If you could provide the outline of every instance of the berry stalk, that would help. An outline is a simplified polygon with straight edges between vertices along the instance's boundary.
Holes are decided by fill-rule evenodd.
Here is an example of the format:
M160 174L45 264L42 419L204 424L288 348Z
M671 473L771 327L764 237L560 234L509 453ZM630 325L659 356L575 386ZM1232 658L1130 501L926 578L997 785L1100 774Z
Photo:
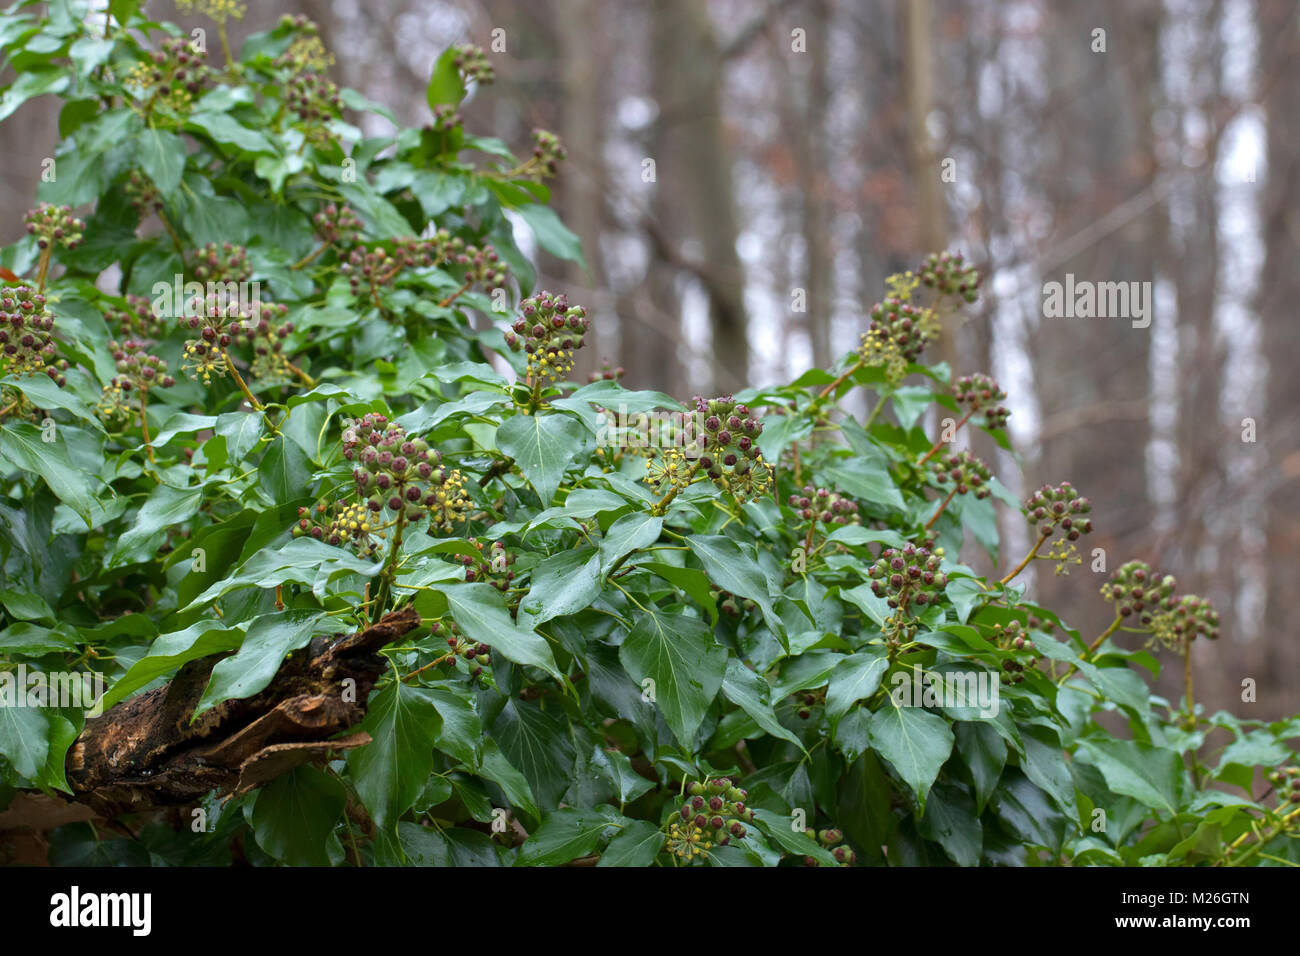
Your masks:
M228 350L223 350L223 356L227 366L233 378L248 402L254 409L260 412L265 410L265 406L261 403L251 391L235 366L229 354Z
M942 514L957 492L957 488L955 486L943 500L941 504L934 514L925 525L924 530L928 531Z
M942 449L944 445L948 444L947 440L939 439L918 463L918 465L923 465ZM970 419L975 413L976 409L972 408L957 422L953 432L954 436Z
M999 580L999 584L1005 585L1015 578L1036 556L1043 543L1050 537L1050 531L1046 534L1041 533L1037 541L1028 553L1014 569L1005 576Z

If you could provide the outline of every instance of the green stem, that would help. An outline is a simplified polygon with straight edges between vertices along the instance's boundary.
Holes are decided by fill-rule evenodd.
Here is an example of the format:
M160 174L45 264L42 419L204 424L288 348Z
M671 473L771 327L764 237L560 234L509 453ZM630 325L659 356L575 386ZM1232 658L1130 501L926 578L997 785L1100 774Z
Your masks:
M52 244L47 244L45 248L41 250L38 271L37 284L38 282L38 292L43 293L45 289L47 277L52 251Z
M703 459L697 459L688 474L685 483L673 486L662 499L652 506L650 512L652 516L663 516L668 506L682 489L688 486L693 480L702 463Z
M864 430L869 429L882 411L888 397L887 393L882 392L879 397L869 416L863 426Z
M221 20L217 22L219 36L223 52L225 57L227 69L233 73L234 69L234 60L229 43L225 21Z
M394 535L389 554L380 578L380 582L372 610L372 625L377 624L382 617L395 580L396 560L403 541L407 503L403 502L396 519Z
M322 243L313 251L292 265L290 268L295 271L304 268L317 258L329 247L329 243Z
M223 354L227 367L231 373L232 377L250 405L257 411L262 412L265 408L252 392L236 368L228 350L223 350Z
M1118 614L1112 622L1087 648L1087 653L1090 654L1096 651L1106 639L1119 630L1123 617ZM1058 686L1062 686L1077 669L1077 663L1073 663L1058 681Z

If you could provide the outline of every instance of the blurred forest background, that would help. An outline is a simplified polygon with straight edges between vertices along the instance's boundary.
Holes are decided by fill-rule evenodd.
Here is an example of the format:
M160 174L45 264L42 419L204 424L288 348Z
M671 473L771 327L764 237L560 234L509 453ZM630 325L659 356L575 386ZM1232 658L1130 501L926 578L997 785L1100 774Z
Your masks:
M853 349L888 274L914 267L930 249L961 249L988 277L969 321L929 356L948 360L958 374L990 371L1010 394L1015 459L978 434L974 449L1017 494L1044 482L1071 481L1095 502L1090 547L1106 548L1109 569L1139 556L1217 603L1224 637L1195 649L1197 701L1247 717L1274 718L1300 710L1300 423L1300 6L1298 0L783 0L255 0L231 39L267 28L286 11L312 17L337 60L334 79L390 106L409 123L428 119L424 92L434 59L447 44L470 41L488 49L498 81L466 104L467 128L526 150L533 126L559 132L569 152L555 185L558 212L582 240L590 272L541 256L542 284L589 308L599 334L583 375L603 357L626 369L625 384L689 397L786 379ZM56 137L56 115L38 98L10 119L0 191L4 241L13 241ZM1139 330L1123 319L1043 318L1043 283L1076 280L1151 282L1155 299L1152 326ZM1111 609L1096 594L1103 577L1082 566L1066 578L1038 573L1030 592L1091 638L1107 625ZM1020 514L1004 514L1005 564L1025 550L1029 532ZM1165 654L1161 691L1176 701L1182 688L1174 659ZM212 24L177 14L170 0L150 0L158 15L191 26ZM1243 678L1258 681L1258 703L1241 702ZM1258 440L1242 441L1244 418L1254 419ZM644 182L645 159L654 159L655 182ZM506 51L489 51L498 28Z

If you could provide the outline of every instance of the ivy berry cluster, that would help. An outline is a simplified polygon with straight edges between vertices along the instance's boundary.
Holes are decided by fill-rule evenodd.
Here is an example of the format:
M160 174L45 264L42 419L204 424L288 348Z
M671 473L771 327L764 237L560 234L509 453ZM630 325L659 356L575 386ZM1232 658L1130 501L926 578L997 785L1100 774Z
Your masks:
M287 314L287 307L282 304L255 302L250 309L215 293L211 293L205 297L201 315L192 311L178 320L181 328L199 332L199 338L187 340L183 348L184 367L195 380L201 378L205 386L211 384L213 374L222 377L230 371L228 349L237 342L252 346L255 356L251 371L260 377L274 378L287 369L288 363L282 352L282 342L293 330L292 323L274 324Z
M343 453L346 460L358 462L353 475L358 493L365 497L367 510L376 514L384 509L396 513L404 511L407 520L418 521L427 511L436 527L448 529L457 522L465 520L470 502L464 490L464 480L459 470L448 470L442 464L441 455L430 448L424 439L409 439L402 427L392 423L383 414L371 413L349 424L343 431Z
M1153 573L1147 564L1139 560L1128 561L1112 573L1110 581L1101 588L1101 594L1108 603L1114 603L1118 616L1128 619L1134 615L1143 627L1149 627L1156 613L1173 611L1175 604L1176 579L1171 575L1160 575Z
M516 574L507 567L515 562L515 555L507 551L503 542L499 541L492 542L485 555L483 543L474 537L467 540L480 554L480 558L470 555L459 555L458 560L466 567L465 578L467 582L483 581L502 592L508 591Z
M878 597L886 598L889 608L905 610L911 604L922 606L937 601L946 587L947 577L940 569L942 555L923 545L919 547L909 542L900 549L886 548L868 571L873 593Z
M1278 804L1292 803L1300 804L1300 767L1292 765L1275 770L1267 775L1267 780L1276 790Z
M755 602L749 599L741 598L725 590L710 588L709 593L710 597L717 603L719 610L730 616L737 617L754 610L757 606Z
M483 49L473 44L465 44L453 47L453 65L466 83L473 82L482 85L491 85L495 79L495 72Z
M487 644L467 639L462 634L459 627L454 620L432 622L431 633L434 637L441 637L446 634L445 640L452 653L464 660L469 667L471 678L480 676L483 667L491 664L491 647Z
M125 297L125 306L121 309L107 309L104 316L107 323L116 328L119 337L155 341L162 339L166 334L166 324L154 311L148 298L128 293Z
M1191 641L1200 636L1213 641L1219 637L1219 617L1211 601L1196 595L1181 596L1171 609L1155 616L1151 623L1151 629L1157 641L1186 655Z
M432 107L432 121L424 128L435 133L448 133L463 126L463 117L456 107L446 104L437 104Z
M961 297L968 303L974 302L977 298L981 277L973 266L967 265L961 252L946 252L932 253L927 257L918 271L921 284L936 291L941 295L956 295Z
M41 203L38 207L27 212L24 218L26 231L36 238L37 247L42 250L50 249L55 245L60 245L69 250L74 248L82 242L85 225L84 221L73 216L70 207L45 203Z
M313 222L317 232L328 245L347 246L352 244L362 229L362 222L348 205L340 205L330 202L314 215Z
M872 307L869 326L863 336L859 352L864 364L873 367L883 367L888 381L897 383L905 376L908 364L916 360L929 342L937 333L937 325L931 310L920 308L908 300L895 295Z
M687 787L687 795L674 818L670 821L667 845L670 852L688 862L707 857L709 848L731 844L732 839L743 840L748 833L745 823L754 821L754 811L744 804L748 797L747 791L734 785L730 778L723 777L709 782L694 781Z
M805 521L839 525L860 523L859 508L855 502L828 489L806 485L800 493L790 494L787 504L795 510L797 515Z
M990 428L1004 427L1011 411L1001 404L1008 396L993 379L981 372L959 378L952 386L952 395L956 402L967 407L969 415L983 413L986 426Z
M319 26L303 14L293 15L286 14L281 17L278 27L292 31L294 37L285 53L275 59L272 64L279 69L288 69L294 73L305 71L323 71L334 64L334 58L325 48L319 36Z
M993 625L993 642L999 649L1013 653L1013 656L1003 659L1000 678L1003 683L1017 684L1022 682L1026 671L1033 668L1038 661L1033 652L1033 644L1019 621L1013 620L1004 625L1000 624ZM1027 652L1026 656L1016 657L1015 652Z
M1055 574L1068 574L1070 564L1079 565L1082 561L1073 542L1092 531L1092 521L1085 517L1092 509L1089 500L1079 494L1068 481L1056 486L1044 485L1027 498L1022 506L1022 510L1030 524L1037 527L1038 537L1029 557L1035 557L1056 562ZM1046 555L1037 555L1038 550L1059 528L1065 536L1055 540Z
M693 397L696 411L702 418L702 435L697 435L694 448L702 452L698 465L716 485L736 497L738 501L754 500L768 493L772 485L774 468L764 460L757 442L763 430L763 422L752 415L749 408L728 395L706 400L699 396Z
M487 243L481 248L467 244L444 229L429 239L407 239L396 242L392 252L381 246L371 249L358 246L352 250L340 265L340 271L349 278L352 294L358 297L367 293L377 306L379 289L391 285L402 271L409 268L426 268L444 263L465 268L465 288L477 281L489 287L500 287L506 281L506 270L493 246Z
M824 704L827 686L823 685L822 687L797 693L794 695L798 718L806 721L812 717L812 708Z
M384 525L381 518L374 516L363 502L346 503L336 501L330 509L325 503L317 504L315 510L318 515L323 515L332 510L329 520L323 523L313 522L311 512L305 506L298 509L299 519L292 529L292 536L297 537L308 536L337 547L347 544L354 548L361 557L369 557L378 552L380 540L384 537Z
M133 168L129 173L124 184L124 191L139 218L143 219L152 213L162 212L163 206L161 195L152 179L143 171Z
M543 129L534 129L532 134L533 140L533 153L524 168L540 179L555 177L558 172L558 165L567 157L567 152L558 135Z
M57 348L53 339L54 319L46 307L46 296L26 286L18 286L0 289L0 368L5 374L22 375L44 373L61 388L66 384L65 372L68 367L66 360L56 360Z
M195 252L192 258L193 264L191 271L195 278L202 282L244 282L252 276L252 269L244 246L224 242L219 245L211 242Z
M524 300L519 308L521 314L505 337L506 343L514 352L523 351L527 356L527 375L534 384L556 381L573 370L574 352L584 346L584 335L589 327L589 320L582 306L569 306L566 295L541 292Z
M816 832L815 836L819 845L830 851L840 867L853 866L856 862L856 855L852 849L842 845L843 837L842 831L837 828L826 828ZM809 856L804 858L804 865L810 867L821 866L815 858Z
M163 40L159 49L153 52L146 61L138 63L126 79L127 83L149 94L149 106L159 105L173 112L184 112L188 109L212 72L206 65L206 50L197 50L187 38L177 37Z
M169 388L175 385L175 379L167 373L167 363L156 356L148 353L144 341L129 339L122 343L111 341L109 345L114 360L117 373L104 388L99 407L100 414L106 417L117 417L128 413L142 402L150 389L156 387ZM131 404L132 392L137 400Z
M1021 508L1030 523L1037 526L1040 537L1049 538L1059 527L1069 541L1077 541L1081 535L1090 533L1092 529L1091 520L1085 517L1092 509L1088 498L1080 496L1069 482L1063 482L1057 486L1044 485L1030 496Z
M326 77L316 72L300 72L291 79L286 91L286 104L294 113L305 130L307 138L312 141L322 143L331 141L334 137L328 128L328 122L342 116L341 96L336 85Z
M988 497L991 493L989 482L992 476L991 472L983 462L968 451L963 451L937 459L932 463L933 479L936 484L944 486L951 482L957 495L973 493L974 497L981 500Z
M622 379L625 374L625 370L622 366L612 367L607 359L601 361L601 369L589 373L588 382L590 384L600 381L617 381ZM600 406L596 406L599 411L606 411Z

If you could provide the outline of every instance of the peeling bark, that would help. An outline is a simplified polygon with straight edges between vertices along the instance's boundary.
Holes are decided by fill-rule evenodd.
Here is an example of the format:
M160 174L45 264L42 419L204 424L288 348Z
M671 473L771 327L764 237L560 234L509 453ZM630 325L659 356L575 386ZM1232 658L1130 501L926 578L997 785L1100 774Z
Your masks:
M335 736L363 720L369 693L387 665L377 651L419 625L419 615L412 607L391 613L365 630L333 640L321 636L287 658L269 686L253 697L223 702L191 719L220 654L186 663L170 683L119 704L100 717L88 721L66 759L67 778L77 800L107 815L196 802L213 789L222 795L244 793L305 762L324 757L327 752L355 748L371 741L362 731L335 740Z

